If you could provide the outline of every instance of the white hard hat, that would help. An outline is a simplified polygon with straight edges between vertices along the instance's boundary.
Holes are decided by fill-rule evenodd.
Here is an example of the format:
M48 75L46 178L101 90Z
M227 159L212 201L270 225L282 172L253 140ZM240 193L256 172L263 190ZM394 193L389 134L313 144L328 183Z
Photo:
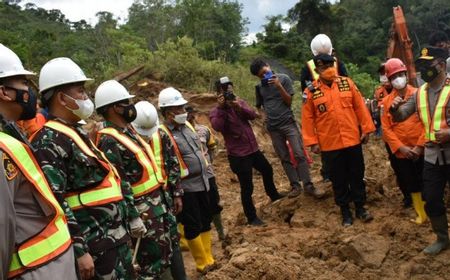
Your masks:
M99 85L95 93L94 101L96 109L98 109L104 106L120 101L129 99L134 97L134 95L130 95L126 88L121 84L115 80L108 80Z
M323 34L318 34L312 39L311 44L311 50L314 56L318 55L319 54L326 54L331 55L333 47L332 48L332 43L330 39L327 35Z
M4 78L9 77L23 75L29 76L30 75L35 75L35 73L25 70L20 59L13 51L2 44L0 44L0 78Z
M137 113L136 119L132 123L133 126L140 135L148 136L152 136L154 132L156 132L158 128L159 124L159 120L157 111L155 107L151 103L147 101L139 101L135 106Z
M231 83L230 79L226 76L223 76L225 77L221 77L220 80L219 78L220 84L224 84Z
M41 93L49 89L62 85L93 80L86 77L84 73L80 67L74 62L69 58L64 57L60 57L51 60L46 63L42 68L40 72L39 81L39 89Z
M159 93L158 102L158 106L161 108L165 107L180 106L188 103L189 102L185 100L182 95L179 91L172 87L170 87L163 90Z

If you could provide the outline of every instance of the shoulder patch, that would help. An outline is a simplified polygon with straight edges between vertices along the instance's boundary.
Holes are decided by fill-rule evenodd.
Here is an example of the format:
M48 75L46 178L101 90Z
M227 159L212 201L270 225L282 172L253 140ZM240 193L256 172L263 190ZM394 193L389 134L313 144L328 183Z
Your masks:
M322 113L326 112L327 109L325 103L322 103L317 106L317 107L320 113Z
M5 175L8 181L10 181L14 179L18 174L18 168L16 165L9 156L5 153L3 153L3 162Z
M324 95L322 91L318 89L315 89L317 90L313 92L312 95L312 99L314 100L318 98L323 97Z
M337 82L338 88L340 92L347 91L351 90L350 89L350 86L348 80L346 78L340 77L339 76L339 81Z

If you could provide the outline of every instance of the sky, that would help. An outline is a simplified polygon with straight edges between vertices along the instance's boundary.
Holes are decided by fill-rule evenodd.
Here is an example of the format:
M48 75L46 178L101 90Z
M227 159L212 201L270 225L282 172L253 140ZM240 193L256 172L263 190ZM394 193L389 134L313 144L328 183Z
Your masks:
M107 11L113 13L116 17L120 17L122 21L126 20L128 12L128 7L132 4L134 0L117 0L113 1L109 0L27 0L22 3L33 3L40 7L47 9L59 9L70 21L78 21L84 18L88 23L95 24L95 14L100 11ZM239 0L243 5L243 16L247 18L251 22L247 25L248 31L248 35L244 41L250 42L255 38L255 34L262 31L262 25L266 23L266 16L271 16L281 14L286 15L288 10L296 4L299 0Z

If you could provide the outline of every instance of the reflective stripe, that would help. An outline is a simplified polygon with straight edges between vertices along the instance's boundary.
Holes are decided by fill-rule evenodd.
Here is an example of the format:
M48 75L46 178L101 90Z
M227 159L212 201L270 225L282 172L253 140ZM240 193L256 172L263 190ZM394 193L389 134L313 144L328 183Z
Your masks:
M70 207L74 210L77 210L85 206L98 206L122 200L123 198L120 186L120 179L114 167L109 163L104 155L102 159L99 159L95 153L91 149L78 134L75 130L59 122L50 120L45 125L45 126L61 132L73 140L82 151L89 156L94 158L109 172L101 183L96 187L86 191L66 194L65 198ZM95 149L93 142L91 146Z
M160 127L161 129L165 131L170 138L173 144L176 156L177 156L180 166L180 174L182 179L188 176L189 172L188 168L186 165L180 152L177 144L171 132L165 125L161 124ZM161 144L158 145L161 147ZM162 152L162 151L163 150L159 151Z
M44 264L54 259L66 251L71 246L71 239L64 213L61 207L52 192L42 172L29 149L16 139L6 134L0 132L0 147L15 163L27 179L35 188L52 209L55 213L50 223L38 234L22 243L13 254L9 269L8 278L16 277L28 269Z
M155 163L155 159L151 150L148 144L147 144L141 138L144 148L141 147L134 142L127 136L121 133L114 128L108 127L110 128L105 128L99 131L98 134L104 134L109 135L118 141L134 154L137 160L142 167L143 174L140 180L132 185L132 191L134 197L139 197L146 194L151 192L159 187L163 181L160 182L157 177L157 168ZM137 134L135 135L140 138Z
M155 162L158 167L159 172L160 174L158 175L162 178L164 185L164 187L167 187L167 176L165 172L165 166L164 157L162 149L162 143L160 133L155 133L152 135L151 144L152 149L155 157Z
M427 90L428 84L423 84L420 88L418 92L418 99L417 97L419 115L424 125L425 131L425 139L429 141L436 141L435 132L441 130L439 129L448 128L446 121L446 112L444 109L450 98L450 86L448 85L443 88L439 94L439 96L434 112L433 118L431 118L429 105L428 100L428 95Z

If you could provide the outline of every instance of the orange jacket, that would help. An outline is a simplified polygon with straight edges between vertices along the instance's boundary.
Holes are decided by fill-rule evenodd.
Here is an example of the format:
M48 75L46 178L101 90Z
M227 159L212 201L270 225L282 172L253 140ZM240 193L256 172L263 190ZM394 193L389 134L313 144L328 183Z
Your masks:
M17 125L29 136L33 134L44 126L46 122L45 116L41 113L37 113L35 118L28 120L17 121Z
M376 130L369 112L365 105L363 97L354 83L350 78L338 76L331 85L331 88L324 84L319 80L313 82L315 90L313 94L309 89L306 89L307 99L302 109L302 130L305 146L311 146L318 143L322 151L331 151L353 146L361 143L360 138L360 128L363 133L370 133Z
M383 139L389 146L392 152L399 158L406 158L398 151L401 146L408 146L412 147L417 146L424 146L425 141L424 134L424 127L417 114L412 114L409 118L402 122L394 122L391 114L389 111L395 97L399 95L395 88L391 93L382 100L383 110L381 118L383 133ZM407 91L405 95L404 100L410 99L417 90L418 89L410 85L407 85Z
M385 86L381 85L375 89L374 95L374 99L378 101L378 107L382 106L381 105L382 99L390 94L393 91L389 92L388 92Z

